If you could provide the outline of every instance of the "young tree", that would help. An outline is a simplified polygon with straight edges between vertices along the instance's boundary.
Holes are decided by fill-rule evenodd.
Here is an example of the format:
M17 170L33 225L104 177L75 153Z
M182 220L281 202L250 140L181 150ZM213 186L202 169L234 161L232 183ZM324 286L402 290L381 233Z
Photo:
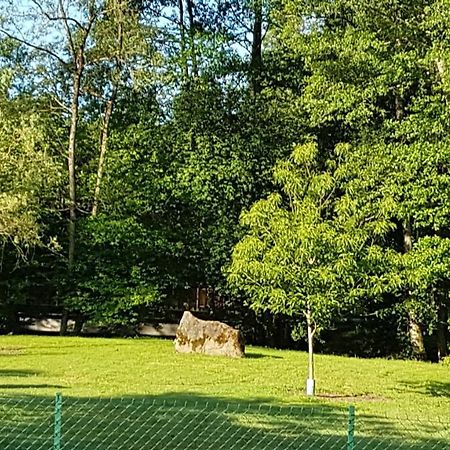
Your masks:
M334 317L352 303L352 289L355 273L354 253L361 244L361 236L351 227L336 218L334 197L337 186L332 167L321 169L316 144L304 144L296 147L290 160L277 166L275 170L275 178L281 188L281 193L272 194L266 199L255 203L250 210L242 215L241 223L249 229L244 238L236 245L228 271L229 282L246 293L251 307L257 310L268 310L274 313L282 313L299 318L301 324L306 321L309 360L308 365L307 394L314 395L314 337L320 330L325 329Z

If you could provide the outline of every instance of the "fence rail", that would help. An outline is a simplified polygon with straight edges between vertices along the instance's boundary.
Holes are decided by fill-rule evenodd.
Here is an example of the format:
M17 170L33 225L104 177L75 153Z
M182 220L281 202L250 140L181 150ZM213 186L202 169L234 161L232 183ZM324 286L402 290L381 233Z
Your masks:
M332 406L319 408L314 406L291 407L252 403L247 404L228 402L185 401L142 398L104 399L83 399L64 397L57 393L55 399L29 397L15 398L0 397L0 450L136 450L156 449L179 450L185 449L200 450L302 450L311 449L334 450L374 450L397 449L414 450L423 449L450 450L450 421L440 420L422 422L416 419L379 417L358 413L354 406L344 408Z

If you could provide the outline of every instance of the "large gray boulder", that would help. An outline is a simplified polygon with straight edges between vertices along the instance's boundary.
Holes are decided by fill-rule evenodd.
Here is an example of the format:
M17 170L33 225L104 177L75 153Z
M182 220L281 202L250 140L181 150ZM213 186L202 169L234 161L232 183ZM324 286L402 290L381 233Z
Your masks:
M191 312L185 311L177 329L175 343L175 351L182 353L203 353L211 355L220 355L234 357L245 357L245 350L244 341L241 333L237 330L225 324L218 321L208 321L197 319Z

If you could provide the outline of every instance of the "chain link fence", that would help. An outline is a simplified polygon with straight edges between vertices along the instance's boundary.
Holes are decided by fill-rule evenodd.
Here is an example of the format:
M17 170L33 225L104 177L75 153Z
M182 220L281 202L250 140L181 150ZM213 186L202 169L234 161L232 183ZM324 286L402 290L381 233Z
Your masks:
M223 402L188 401L141 398L107 399L89 399L63 398L58 393L55 398L0 398L0 450L135 450L160 449L175 450L179 449L206 450L301 450L312 449L335 450L372 450L397 449L414 450L423 449L450 450L450 425L448 421L422 422L416 419L396 419L359 414L353 406L342 408L336 406L322 407L293 407Z

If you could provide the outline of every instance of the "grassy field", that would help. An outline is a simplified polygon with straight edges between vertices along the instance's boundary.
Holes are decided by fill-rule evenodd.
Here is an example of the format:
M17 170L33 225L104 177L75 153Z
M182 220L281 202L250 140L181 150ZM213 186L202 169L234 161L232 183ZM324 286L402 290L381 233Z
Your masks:
M117 448L117 439L127 440L127 422L137 414L132 423L140 429L152 430L152 448L170 435L172 444L161 448L219 448L227 441L226 449L237 440L241 443L233 448L340 448L345 439L347 406L352 403L356 408L360 439L358 448L434 448L439 449L450 448L450 367L422 362L350 358L326 355L316 356L317 398L309 399L304 396L307 357L306 353L247 347L247 358L238 360L215 357L175 354L172 341L152 339L114 339L5 336L0 338L0 407L4 415L2 422L10 423L17 433L26 433L30 424L39 422L42 414L52 415L54 394L59 391L63 394L67 430L73 433L71 449ZM23 448L47 448L45 433L51 433L51 423L47 421L45 431L32 433L30 439L38 440L23 444ZM80 426L101 429L108 438L97 432L94 437L77 432ZM4 444L11 436L11 431L4 431L2 449L21 449L18 442ZM146 448L138 438L122 448ZM194 446L185 446L186 434L200 441ZM391 446L383 445L379 439L390 437ZM302 447L292 444L297 440L302 441ZM408 431L409 441L401 437ZM92 443L83 445L82 437ZM145 418L145 425L136 417ZM228 431L222 430L225 422Z

